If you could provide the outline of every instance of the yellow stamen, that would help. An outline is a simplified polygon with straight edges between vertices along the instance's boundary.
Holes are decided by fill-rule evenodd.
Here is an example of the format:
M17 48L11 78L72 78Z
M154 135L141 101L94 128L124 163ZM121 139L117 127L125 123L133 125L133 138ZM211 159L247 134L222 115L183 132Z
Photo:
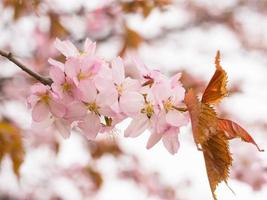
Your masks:
M154 113L153 105L150 103L146 103L145 106L141 111L141 113L146 114L148 118L151 118Z
M48 103L50 99L51 98L47 95L43 95L40 100L46 103Z
M83 73L81 72L79 73L77 78L79 79L77 80L82 80L89 79L92 75L92 73L91 72L87 73Z
M83 51L79 51L80 56L82 56L86 55L86 52Z
M67 83L64 83L62 87L63 87L63 92L67 92L71 90L71 85Z
M99 114L98 108L99 110L99 108L95 102L91 102L93 103L87 103L86 105L88 110L95 113L95 114Z
M124 89L123 85L121 84L119 85L117 85L116 88L119 94L121 95L123 93Z
M165 111L167 112L171 110L173 110L173 104L171 100L169 99L165 101L164 100L163 106L164 104Z

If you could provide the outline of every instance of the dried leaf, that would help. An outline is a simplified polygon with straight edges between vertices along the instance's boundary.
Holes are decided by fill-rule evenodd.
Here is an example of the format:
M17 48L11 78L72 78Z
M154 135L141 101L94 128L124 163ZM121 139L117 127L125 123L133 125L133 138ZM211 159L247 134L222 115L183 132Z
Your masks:
M120 51L119 55L122 56L126 53L126 51L128 48L137 49L143 41L143 38L135 31L126 26L125 29L125 33L123 45L122 49Z
M4 0L3 3L4 7L13 7L14 10L13 19L16 20L23 16L23 15L28 14L31 12L36 12L38 7L40 3L40 0L30 0L32 1L26 0Z
M88 143L90 152L93 159L98 159L102 157L104 155L109 154L114 156L115 157L119 156L119 155L123 154L123 153L119 146L116 142L104 141L101 140L99 141L90 142Z
M166 6L172 3L172 0L154 0L156 6L160 7L160 8L164 6Z
M133 48L138 48L140 44L141 44L143 40L141 36L135 31L132 29L128 27L126 27L126 34L125 39L127 43L127 46Z
M61 38L67 36L69 33L62 24L61 24L59 15L55 13L51 12L49 13L50 23L50 37L54 38L57 37Z
M226 87L227 81L227 75L225 71L222 68L220 64L220 53L218 50L215 61L216 69L216 70L206 89L203 94L201 102L209 104L213 104L215 105L219 103L221 99L227 96L227 91Z
M87 166L86 169L85 169L88 175L95 185L97 189L101 189L99 188L101 187L103 183L103 179L101 173L92 167L91 166Z
M204 90L206 86L206 85L205 81L198 77L193 75L187 71L185 70L184 70L180 73L182 73L181 79L180 80L184 88L187 90L191 88L192 90L193 88L196 93L204 91ZM172 74L174 74L178 73L175 71L176 72Z
M217 185L223 181L226 182L229 176L229 169L232 164L232 160L230 151L229 150L229 146L228 141L223 132L219 131L218 130L217 134L212 137L206 142L202 144L203 153L205 161L208 178L210 186L214 200L216 200L217 199L215 193L215 192Z
M3 121L1 121L0 124L0 163L1 161L5 155L9 155L11 158L13 165L13 170L15 174L19 177L19 170L24 158L24 148L22 143L20 130L13 124L9 122Z
M193 135L196 145L201 144L209 139L212 135L216 134L217 124L217 119L215 111L207 104L201 103L197 98L197 97L192 89L187 92L187 93L185 97L185 102L187 106L190 116L192 125Z
M129 13L134 13L141 12L145 18L146 17L149 16L149 15L154 8L155 6L153 2L154 1L141 0L139 1L123 2L121 3L122 9L124 12Z
M236 123L230 120L226 119L218 119L218 129L224 132L227 138L227 139L231 139L239 137L244 141L250 143L254 144L260 152L264 150L261 150L254 140L248 132Z
M185 97L185 102L188 108L191 120L194 140L198 148L201 146L203 153L205 161L207 173L212 194L214 199L217 199L215 193L216 188L219 183L223 181L227 182L229 175L229 168L232 164L232 160L231 155L229 151L228 142L227 138L222 131L218 129L218 119L215 112L211 106L217 104L222 98L226 96L227 92L226 88L227 76L225 72L220 65L220 53L218 50L215 61L216 69L215 73L209 83L202 97L200 102L192 89L188 91Z
M199 101L195 93L192 89L187 92L185 98L185 104L186 104L190 115L194 140L198 148L201 147L203 151L209 182L213 197L216 200L215 190L218 184L223 181L227 183L227 180L229 176L229 168L232 163L231 153L229 151L228 140L234 138L239 137L246 142L249 142L255 145L261 151L251 136L241 127L237 124L229 120L221 119L217 118L216 114L211 106L217 104L221 99L227 95L226 83L227 81L227 75L220 65L220 52L218 51L215 59L216 71L209 83L202 97L202 101Z

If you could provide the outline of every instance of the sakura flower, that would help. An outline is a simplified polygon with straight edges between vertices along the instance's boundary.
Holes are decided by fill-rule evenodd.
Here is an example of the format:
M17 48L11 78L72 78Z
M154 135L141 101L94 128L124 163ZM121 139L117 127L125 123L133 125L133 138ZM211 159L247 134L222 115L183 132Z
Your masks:
M161 81L169 80L167 79L169 78L164 75L158 70L150 70L139 58L135 57L133 60L134 65L135 69L131 69L131 71L135 71L134 73L136 77L137 78L141 80L142 84L142 86L147 86L151 88L153 85L163 82Z
M70 102L75 99L75 97L78 93L78 91L74 84L74 82L68 77L66 77L64 71L63 71L58 67L51 67L50 70L50 76L53 81L52 85L51 86L54 92L57 93L62 100L66 102Z
M175 75L172 80L166 79L161 79L157 82L153 82L151 86L141 90L142 92L146 91L148 93L142 94L135 92L127 93L127 95L122 96L120 100L120 104L123 111L125 113L129 116L134 117L131 123L125 131L125 136L135 137L139 135L147 129L148 129L152 132L147 145L147 148L151 148L162 139L163 143L166 148L171 154L175 154L178 150L179 146L178 135L180 127L188 123L188 119L187 115L182 112L182 101L184 97L184 93L185 91L182 86L178 81L179 79L179 75Z
M53 124L54 129L58 131L62 136L62 137L66 139L67 137L68 139L71 133L71 128L70 124L67 120L60 118L55 118Z
M81 59L75 58L71 58L66 61L65 66L65 72L67 76L68 77L73 80L76 85L78 85L80 82L89 81L93 79L101 68L102 66L106 64L104 61L99 59L95 57L85 57Z
M107 93L111 95L108 96L114 101L112 108L115 112L120 112L119 104L118 100L128 93L131 92L139 90L140 86L139 80L135 80L128 77L126 79L125 75L124 66L122 59L118 57L111 62L111 66L112 66L110 71L112 75L111 77L107 77L111 79L109 80L103 81L103 77L102 79L97 79L96 82L97 87L101 90L101 88L103 93Z
M188 123L188 116L183 113L182 106L183 106L182 101L184 98L185 90L177 80L175 84L173 80L170 81L172 82L166 81L156 85L153 89L153 93L157 103L160 107L162 111L163 115L166 119L167 123L173 126L178 127L185 125ZM176 80L179 77L175 76Z
M94 113L90 113L82 120L84 121L79 122L78 126L83 132L87 139L90 140L95 139L95 138L100 130L101 126L99 117L95 114Z
M64 41L62 41L58 39L55 40L55 48L59 50L66 58L74 57L85 56L90 56L94 54L95 52L96 44L91 41L87 38L84 44L84 46L83 51L80 51L75 47L73 43L68 40Z
M133 119L123 134L127 137L137 137L145 131L150 130L151 134L146 148L151 148L162 139L164 145L171 154L177 153L179 146L178 136L180 127L188 123L188 117L185 112L183 101L185 91L179 80L181 75L177 74L170 79L159 71L155 70L149 70L141 61L135 61L135 76L128 77L125 72L125 68L123 60L119 57L115 58L109 63L95 55L95 44L87 39L85 43L83 52L81 52L69 41L61 41L57 39L55 43L56 48L66 57L66 61L63 63L49 58L49 62L52 66L50 69L50 76L53 82L51 87L38 84L32 88L32 95L27 99L33 110L32 112L34 121L46 124L48 120L50 125L61 133L64 138L69 137L72 127L78 127L89 140L95 139L98 133L105 133L115 131L116 125L128 117Z
M126 91L135 91L139 89L140 88L140 84L139 81L132 79L128 77L126 79L125 74L125 70L123 62L123 60L119 57L112 61L112 73L114 84L115 85L119 95L121 95Z
M29 104L32 108L32 116L34 121L39 122L45 119L51 114L55 116L60 118L64 116L66 109L56 98L55 94L53 94L48 86L45 86L41 84L37 84L33 86L32 86L31 90L32 94L28 99Z
M68 78L73 80L76 85L78 85L80 81L85 80L91 79L99 70L101 66L104 62L103 60L99 59L95 56L95 52L96 44L87 39L86 40L84 44L84 48L83 51L79 51L71 42L67 40L65 41L61 41L57 38L55 42L55 47L67 58L66 62L64 64L52 59L49 59L50 64L54 66L58 66L61 70L65 72Z
M149 95L144 96L132 93L131 94L131 99L130 97L126 95L121 97L121 107L124 113L127 113L128 115L132 115L133 119L130 124L125 131L125 136L128 137L137 137L147 129L153 126L155 117L156 108L153 102L153 98Z
M80 99L83 103L83 110L87 110L87 114L85 118L78 123L79 128L82 130L88 139L94 139L102 127L101 119L101 115L104 116L105 120L107 126L111 125L111 118L109 118L109 115L113 113L106 103L105 105L106 101L97 90L93 82L84 82L79 85L79 87L81 94Z
M178 139L179 129L181 128L173 126L168 123L167 124L166 118L164 115L164 113L160 113L162 114L159 114L154 126L151 134L147 144L147 148L150 149L162 139L162 141L165 147L168 151L169 153L173 154L177 153L177 152L179 148L179 143Z

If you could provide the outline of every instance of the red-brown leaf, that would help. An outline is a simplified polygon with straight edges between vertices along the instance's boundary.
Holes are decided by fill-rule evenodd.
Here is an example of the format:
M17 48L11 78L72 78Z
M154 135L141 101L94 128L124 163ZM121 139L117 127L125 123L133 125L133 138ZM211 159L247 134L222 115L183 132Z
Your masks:
M209 139L212 135L216 134L217 124L217 119L215 111L207 104L202 103L198 100L196 95L194 91L191 89L186 93L185 100L190 116L192 125L193 136L196 144L201 144Z
M229 169L232 164L232 159L231 154L229 150L229 145L227 139L223 133L222 131L218 131L216 135L212 136L208 141L202 144L203 154L204 156L207 173L210 186L214 200L216 200L215 190L216 190L218 184L222 182L227 182L227 180L229 176Z
M5 121L0 121L0 162L5 155L9 155L12 161L14 174L15 173L19 178L19 173L20 167L23 162L24 158L24 149L21 136L20 130L13 124L9 122Z
M201 101L204 103L210 104L214 104L215 105L219 103L221 99L227 96L227 91L226 87L227 81L227 75L225 71L223 69L220 64L220 53L218 50L215 61L216 70L213 76L205 90Z
M218 129L225 132L226 137L229 139L231 139L239 137L244 141L250 143L254 144L260 152L261 151L262 151L251 136L246 130L236 123L230 120L226 119L218 119Z

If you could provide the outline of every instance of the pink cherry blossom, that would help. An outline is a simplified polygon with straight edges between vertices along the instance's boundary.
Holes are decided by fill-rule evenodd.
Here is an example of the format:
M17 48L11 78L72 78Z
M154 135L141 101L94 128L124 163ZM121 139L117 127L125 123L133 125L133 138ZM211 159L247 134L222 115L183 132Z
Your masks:
M60 132L64 138L69 137L72 128L76 128L80 129L87 139L92 140L96 138L99 133L106 134L113 131L118 123L129 117L133 119L123 133L127 137L136 137L146 131L151 134L146 148L151 148L161 140L166 148L171 154L175 154L179 148L179 143L178 136L181 126L188 124L188 114L184 112L184 107L183 100L185 91L179 80L181 76L179 73L170 78L164 75L159 70L151 70L139 61L134 63L138 75L134 77L130 77L126 75L124 62L119 56L109 62L98 57L95 53L95 44L88 40L85 41L83 53L81 52L69 41L64 41L56 40L55 44L57 49L61 51L66 57L66 61L63 63L49 58L50 68L50 76L53 82L51 87L38 84L33 87L31 96L29 98L29 103L33 109L32 115L34 121L39 122L45 121L49 116L51 126Z
M65 72L68 77L73 80L76 85L77 85L81 82L88 81L92 80L101 68L103 64L104 66L105 64L105 62L97 58L93 57L83 57L82 59L76 58L71 58L66 61L65 66Z
M111 73L111 76L109 75L98 76L97 80L96 78L96 84L102 93L108 94L109 98L109 101L112 102L113 100L111 107L114 111L115 112L119 113L120 111L119 103L121 98L129 92L131 92L139 90L140 86L141 86L138 80L135 80L128 77L126 79L125 74L123 60L119 57L111 61L111 69L106 69L107 72Z
M59 50L64 56L68 58L73 57L86 56L90 56L94 54L95 52L96 44L91 41L88 39L85 40L83 51L79 51L72 42L68 40L64 41L62 41L58 39L56 39L55 42L55 48Z
M145 130L154 126L155 116L157 109L155 105L151 96L142 97L137 95L136 94L135 99L133 95L131 100L129 100L129 104L136 105L141 105L140 107L136 106L129 106L127 103L127 99L125 100L123 96L122 101L126 103L121 104L122 108L122 111L123 109L125 113L140 113L133 116L132 115L133 119L130 124L125 131L125 136L128 137L136 137L143 133ZM135 107L138 110L134 110Z
M65 106L58 101L55 96L51 91L49 87L41 84L37 84L33 86L32 85L31 91L32 93L28 100L29 103L32 108L32 116L34 121L39 122L43 120L49 116L50 113L56 117L63 117L66 112L66 110Z
M78 91L79 92L75 86L74 83L69 77L65 76L65 73L58 67L51 67L50 70L50 76L53 81L52 85L51 86L53 91L57 93L63 101L70 102L75 99L75 96L78 95Z
M153 128L153 130L151 134L147 144L147 148L150 149L162 139L162 141L166 149L172 154L178 153L177 152L179 148L178 133L179 135L179 127L176 127L171 125L167 122L163 112L160 114L159 114L157 119L156 124Z

